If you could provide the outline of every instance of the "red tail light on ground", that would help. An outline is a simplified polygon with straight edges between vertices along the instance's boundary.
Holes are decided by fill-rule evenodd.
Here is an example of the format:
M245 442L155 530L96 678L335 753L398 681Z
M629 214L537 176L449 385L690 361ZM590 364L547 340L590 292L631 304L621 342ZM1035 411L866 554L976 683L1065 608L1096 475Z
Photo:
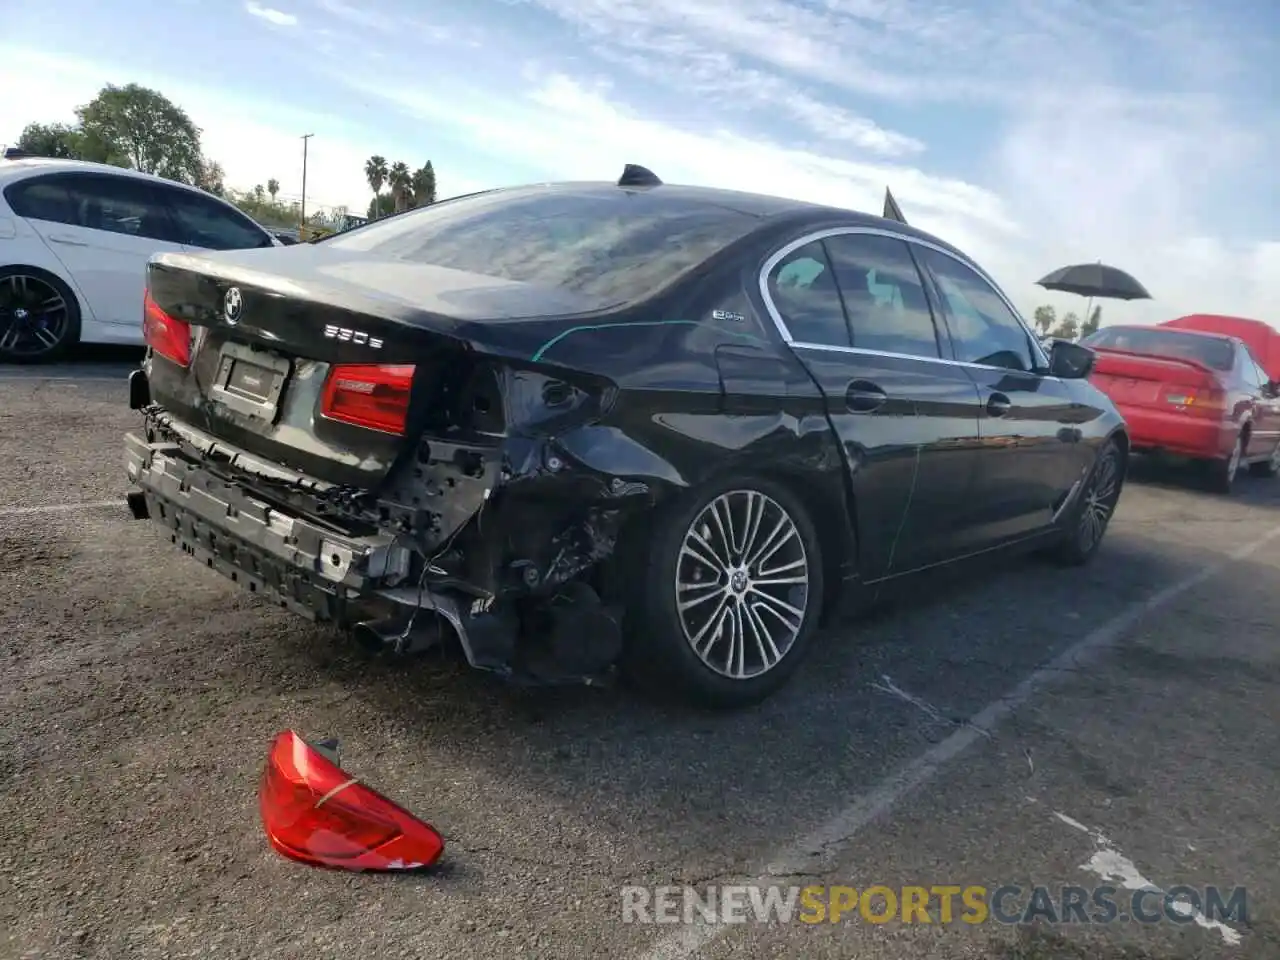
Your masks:
M404 435L414 373L414 365L386 365L340 364L332 366L324 386L321 402L321 413L327 418L394 435Z
M281 854L302 863L358 871L384 871L417 869L433 865L442 855L445 841L436 830L374 790L357 781L291 730L278 735L270 749L260 785L259 803L262 822L272 848Z
M191 358L191 332L189 324L170 315L160 308L147 289L144 295L144 310L143 327L144 341L155 353L183 367L189 366Z

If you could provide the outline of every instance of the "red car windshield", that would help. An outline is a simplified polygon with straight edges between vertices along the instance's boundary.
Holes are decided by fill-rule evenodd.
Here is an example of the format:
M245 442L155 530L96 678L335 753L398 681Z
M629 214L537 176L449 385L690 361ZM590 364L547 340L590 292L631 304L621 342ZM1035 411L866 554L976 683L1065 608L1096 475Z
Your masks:
M1228 339L1192 333L1184 333L1158 329L1135 327L1106 327L1081 341L1083 345L1093 348L1118 350L1133 353L1176 359L1189 359L1219 371L1230 371L1234 364L1234 344Z

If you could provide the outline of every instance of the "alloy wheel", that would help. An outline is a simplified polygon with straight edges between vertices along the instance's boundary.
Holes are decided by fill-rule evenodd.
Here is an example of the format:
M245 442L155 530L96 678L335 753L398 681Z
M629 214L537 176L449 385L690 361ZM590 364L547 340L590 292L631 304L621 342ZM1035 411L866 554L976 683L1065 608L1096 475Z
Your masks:
M70 318L69 307L65 298L51 283L38 277L20 273L0 278L0 354L35 358L57 349L67 334Z
M1228 484L1234 481L1238 473L1243 454L1243 445L1241 437L1237 437L1226 468L1226 477Z
M1080 547L1086 552L1092 549L1102 538L1118 500L1120 487L1120 472L1119 453L1112 447L1107 449L1098 463L1086 494L1079 524Z
M765 675L784 659L802 631L808 608L810 571L808 551L795 521L777 501L755 490L734 490L719 495L698 514L685 534L677 561L675 583L677 612L686 641L705 666L722 676L738 681Z

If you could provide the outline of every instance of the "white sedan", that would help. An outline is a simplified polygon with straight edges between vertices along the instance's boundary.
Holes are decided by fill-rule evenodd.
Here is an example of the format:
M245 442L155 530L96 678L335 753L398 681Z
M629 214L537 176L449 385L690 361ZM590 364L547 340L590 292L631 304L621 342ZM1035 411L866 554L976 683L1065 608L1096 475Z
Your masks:
M131 170L80 161L28 158L0 161L0 361L30 362L55 359L76 343L142 345L142 305L146 262L156 252L240 249L281 246L278 240L231 204L202 190Z

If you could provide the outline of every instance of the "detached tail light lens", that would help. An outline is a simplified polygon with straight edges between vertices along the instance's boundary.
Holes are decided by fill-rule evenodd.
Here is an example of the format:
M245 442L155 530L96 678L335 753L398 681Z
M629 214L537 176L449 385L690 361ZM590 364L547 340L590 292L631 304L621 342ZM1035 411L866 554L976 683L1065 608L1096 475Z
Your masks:
M272 848L285 857L308 864L358 871L385 871L419 869L435 864L443 852L444 840L436 830L368 786L361 784L291 730L278 735L270 749L260 785L259 800L262 823Z
M415 366L411 365L382 365L340 364L331 368L322 392L321 413L326 418L390 434L401 435L405 433Z
M144 310L143 327L144 341L155 353L182 367L189 366L191 359L191 329L189 324L170 315L160 308L148 289L144 295Z

